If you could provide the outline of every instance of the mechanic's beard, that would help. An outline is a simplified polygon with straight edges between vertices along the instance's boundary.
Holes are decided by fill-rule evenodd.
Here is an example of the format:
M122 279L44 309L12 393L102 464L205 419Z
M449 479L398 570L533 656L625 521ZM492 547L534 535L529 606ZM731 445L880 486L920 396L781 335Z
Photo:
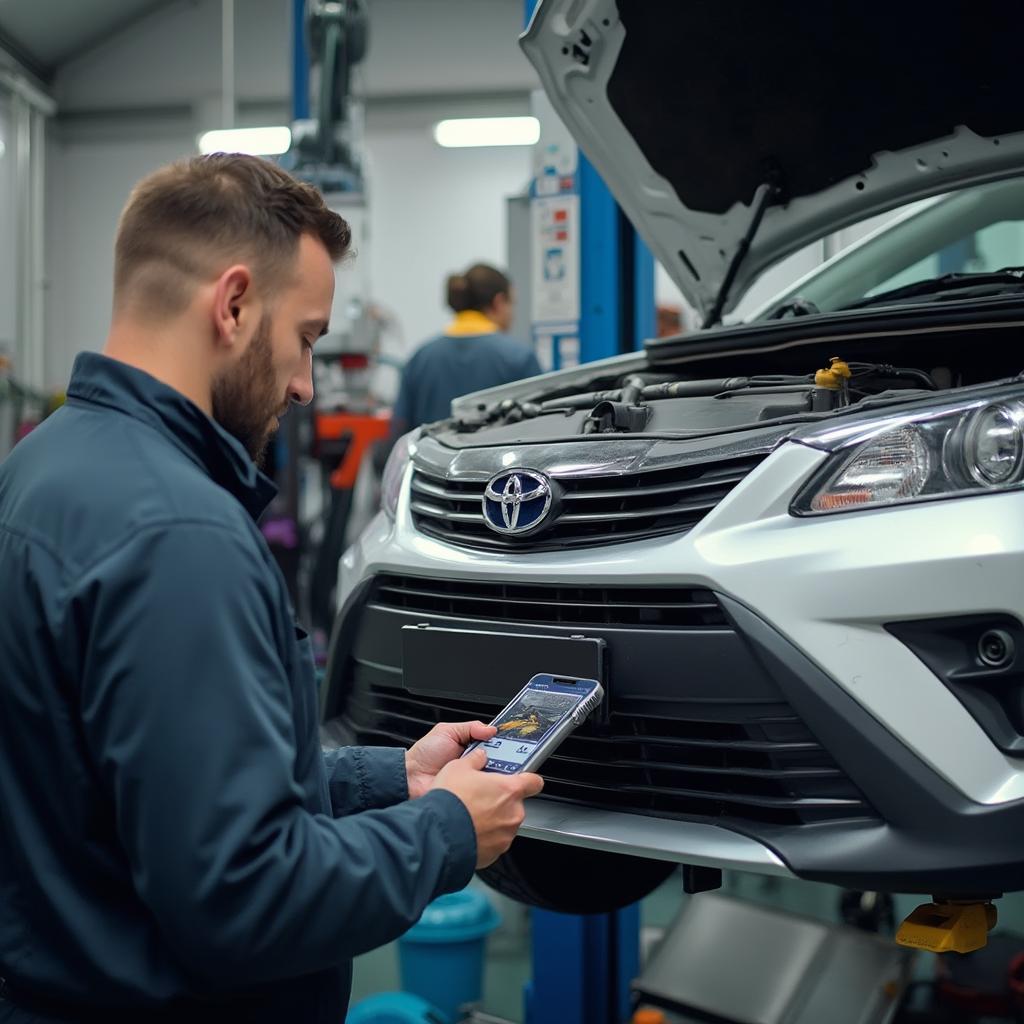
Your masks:
M212 392L212 414L214 419L243 445L257 466L262 465L267 446L274 429L274 417L280 413L283 403L277 389L273 367L270 316L264 315L248 348L236 365L229 368L214 382Z

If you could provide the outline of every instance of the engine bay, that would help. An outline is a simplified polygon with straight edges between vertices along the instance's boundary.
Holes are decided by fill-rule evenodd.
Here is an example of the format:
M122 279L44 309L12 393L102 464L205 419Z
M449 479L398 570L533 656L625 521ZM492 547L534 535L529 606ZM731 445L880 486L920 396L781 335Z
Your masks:
M667 360L650 359L632 371L610 376L595 365L595 375L565 383L555 377L529 394L494 399L428 429L429 434L460 446L469 443L505 443L575 438L592 435L625 435L692 436L811 421L878 406L918 400L953 389L1002 381L1017 375L1022 367L1005 325L995 329L951 332L924 331L901 335L806 340L783 351L733 351ZM687 347L681 343L675 351L683 354Z

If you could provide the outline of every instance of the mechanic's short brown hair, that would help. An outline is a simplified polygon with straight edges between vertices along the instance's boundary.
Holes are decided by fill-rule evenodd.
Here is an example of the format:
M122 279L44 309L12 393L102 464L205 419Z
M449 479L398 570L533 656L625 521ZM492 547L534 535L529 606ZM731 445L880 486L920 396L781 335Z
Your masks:
M255 278L270 294L289 282L301 235L308 234L321 242L335 263L346 255L352 238L347 221L326 206L321 194L312 186L298 181L271 161L240 154L214 154L176 162L149 175L135 187L121 215L115 246L114 301L115 310L129 301L155 319L178 314L189 304L196 284L214 277L233 262L249 263Z

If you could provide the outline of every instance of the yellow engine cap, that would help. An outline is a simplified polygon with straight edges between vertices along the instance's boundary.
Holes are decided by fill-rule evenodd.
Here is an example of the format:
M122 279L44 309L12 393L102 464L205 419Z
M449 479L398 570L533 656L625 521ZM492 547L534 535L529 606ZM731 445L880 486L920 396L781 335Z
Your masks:
M901 924L896 935L896 942L904 946L939 953L951 952L966 953L982 948L987 944L987 934L995 925L997 918L997 908L991 903L940 903L924 904L916 908Z
M815 376L815 386L833 389L839 389L845 381L850 379L852 375L849 365L838 357L831 357L829 368L816 371Z

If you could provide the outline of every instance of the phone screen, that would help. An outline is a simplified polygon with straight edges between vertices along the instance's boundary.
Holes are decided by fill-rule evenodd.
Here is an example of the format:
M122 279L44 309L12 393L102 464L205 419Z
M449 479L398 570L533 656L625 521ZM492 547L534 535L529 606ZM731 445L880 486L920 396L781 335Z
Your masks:
M498 729L496 736L483 744L488 754L487 770L512 774L519 771L537 747L564 718L593 691L586 680L571 686L550 681L534 681L520 693L516 699L493 723Z

